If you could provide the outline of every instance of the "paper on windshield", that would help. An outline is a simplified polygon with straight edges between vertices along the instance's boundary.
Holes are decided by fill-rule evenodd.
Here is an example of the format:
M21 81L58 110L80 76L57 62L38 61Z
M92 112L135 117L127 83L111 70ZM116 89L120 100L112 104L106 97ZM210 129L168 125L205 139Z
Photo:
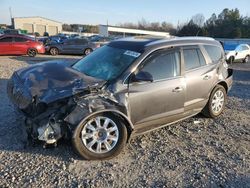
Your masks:
M136 58L140 56L142 54L137 52L136 52L128 50L123 53L126 55L131 56Z

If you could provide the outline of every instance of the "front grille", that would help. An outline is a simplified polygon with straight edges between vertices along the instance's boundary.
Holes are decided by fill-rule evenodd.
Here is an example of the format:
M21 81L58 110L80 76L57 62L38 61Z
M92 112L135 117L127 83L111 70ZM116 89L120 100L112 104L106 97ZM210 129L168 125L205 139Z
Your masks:
M27 108L32 101L32 98L28 91L24 86L19 77L16 73L14 73L8 82L7 87L7 92L9 97L13 104L17 106L18 108L23 109Z

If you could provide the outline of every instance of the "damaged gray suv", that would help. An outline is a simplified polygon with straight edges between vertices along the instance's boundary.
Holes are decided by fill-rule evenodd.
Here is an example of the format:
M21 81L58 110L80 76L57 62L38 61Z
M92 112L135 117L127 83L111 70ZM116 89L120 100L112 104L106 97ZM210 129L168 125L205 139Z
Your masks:
M164 39L158 39L135 37L110 42L72 65L61 61L54 61L41 63L16 71L9 80L7 89L10 100L26 115L25 125L30 139L42 141L46 144L56 144L60 138L70 138L75 149L84 159L104 159L113 157L119 153L131 137L155 129L166 126L195 115L201 112L208 117L214 118L220 115L224 109L228 91L232 85L232 70L228 69L221 44L214 39L195 37Z

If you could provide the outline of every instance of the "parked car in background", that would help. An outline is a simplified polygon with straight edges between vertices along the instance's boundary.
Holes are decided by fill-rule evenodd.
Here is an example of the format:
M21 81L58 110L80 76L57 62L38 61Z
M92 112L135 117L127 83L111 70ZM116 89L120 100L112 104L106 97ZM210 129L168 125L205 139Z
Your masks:
M20 31L21 30L11 29L6 29L5 31L4 29L4 34L17 34L15 35L20 34L21 34Z
M111 42L71 65L61 61L42 63L19 70L14 73L8 83L8 94L11 101L27 116L26 123L28 135L32 138L42 141L46 144L54 144L63 137L71 139L77 152L85 159L104 159L113 157L119 153L131 137L152 130L163 127L195 115L201 112L206 116L212 118L218 117L224 111L227 95L232 85L232 69L229 69L225 60L223 48L219 42L211 38L189 37L159 40L150 38L135 37Z
M40 54L45 53L45 49L43 44L42 43L37 41L33 38L23 35L4 35L0 36L0 55L23 55L27 54L28 56L33 57L40 53Z
M105 37L97 35L94 35L87 38L92 42L101 46L102 46L109 43L109 42L113 40L111 37Z
M59 43L53 43L49 44L45 47L46 51L50 53L51 55L66 54L80 54L87 55L97 48L99 46L91 42L86 39L68 39L64 41Z
M227 62L231 63L236 62L241 62L245 63L249 62L250 54L250 46L246 44L224 44L224 48Z

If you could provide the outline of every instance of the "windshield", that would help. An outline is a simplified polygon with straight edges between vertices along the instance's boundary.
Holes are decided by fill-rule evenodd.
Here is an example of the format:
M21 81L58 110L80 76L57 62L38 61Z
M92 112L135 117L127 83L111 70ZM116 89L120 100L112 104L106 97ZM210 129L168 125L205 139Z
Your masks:
M224 46L224 50L231 51L235 50L237 46L237 44L225 44Z
M128 50L110 47L111 46L103 46L90 54L76 63L73 67L75 69L89 76L104 80L111 80L116 78L136 59L140 56L140 53Z

